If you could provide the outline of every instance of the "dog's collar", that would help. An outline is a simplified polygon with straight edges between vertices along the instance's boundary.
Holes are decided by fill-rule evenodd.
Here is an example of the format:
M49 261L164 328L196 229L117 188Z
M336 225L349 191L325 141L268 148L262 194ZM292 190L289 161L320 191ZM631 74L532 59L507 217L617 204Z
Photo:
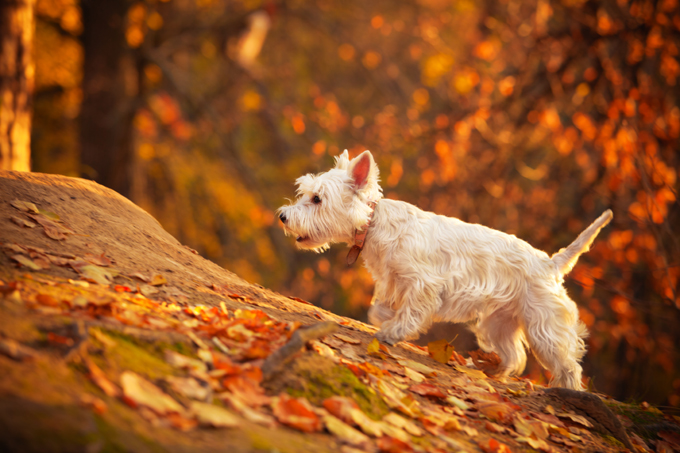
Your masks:
M377 202L368 202L368 206L371 208L371 212L369 218L367 222L361 230L355 230L354 240L354 244L348 253L347 257L347 261L348 267L355 263L359 256L362 250L370 227L377 203Z

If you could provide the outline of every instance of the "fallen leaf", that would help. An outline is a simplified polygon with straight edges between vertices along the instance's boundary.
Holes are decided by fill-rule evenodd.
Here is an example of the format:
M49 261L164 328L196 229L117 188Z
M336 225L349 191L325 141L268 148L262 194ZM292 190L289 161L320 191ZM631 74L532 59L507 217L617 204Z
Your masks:
M161 274L157 274L152 277L150 281L150 285L155 286L160 286L167 283L167 279L162 275Z
M22 265L32 270L41 270L44 268L43 267L29 258L23 255L12 255L11 258Z
M445 339L441 339L433 342L429 342L427 346L430 356L435 360L443 364L447 364L451 358L454 351L454 347L448 343Z
M501 364L500 358L495 352L487 353L481 350L471 351L469 353L476 367L483 372L488 375L493 375L498 372Z
M482 371L469 368L465 366L459 366L457 365L453 367L458 371L478 379L486 379L487 375Z
M164 352L166 362L172 366L185 369L194 370L201 372L207 372L207 366L203 361L185 356L174 351L166 349Z
M86 394L82 394L80 400L81 405L91 408L96 414L101 415L107 411L108 407L104 401L92 395Z
M375 338L373 338L371 342L370 341L367 347L367 354L370 356L375 357L381 359L386 359L386 356L381 352L380 347L380 342Z
M343 341L343 342L355 345L361 344L361 341L357 339L341 334L336 334L333 335L333 336Z
M103 252L101 255L96 255L89 253L85 253L83 257L86 261L90 262L90 263L105 267L109 266L113 263L108 257L107 258Z
M505 433L508 429L504 427L495 423L488 421L487 421L484 426L487 430L494 433L501 434Z
M114 291L119 292L132 292L131 288L123 285L115 285L114 287Z
M85 280L90 282L97 283L103 285L107 285L113 282L114 276L110 271L102 267L100 267L94 264L88 264L80 268L81 277Z
M403 367L405 376L414 381L418 383L422 382L426 379L424 375L408 367Z
M39 213L47 218L56 222L60 222L61 221L60 216L55 213L39 208L37 208Z
M30 202L23 201L16 199L10 202L11 205L16 208L24 212L31 212L35 214L39 214L39 211L35 204Z
M72 338L71 338L56 334L52 332L48 332L47 337L48 342L61 345L69 346L73 346L74 342Z
M470 410L470 406L462 400L454 396L447 396L445 400L447 403L464 411Z
M146 379L131 371L124 371L121 376L121 383L126 402L130 403L134 406L145 406L152 410L157 414L180 413L184 412L184 408L172 398Z
M198 424L197 419L185 417L184 415L177 413L169 413L165 418L173 428L183 431L188 431L194 429Z
M496 422L500 422L504 424L508 424L512 423L512 415L516 410L508 404L497 402L478 402L476 407L480 413L489 419Z
M512 453L512 450L506 445L497 441L497 440L492 438L485 441L478 442L479 447L486 453Z
M23 345L11 339L0 339L0 353L9 357L15 360L21 361L34 360L38 355L37 351L33 350L33 349Z
M324 413L321 417L324 425L329 432L339 438L342 442L359 447L367 447L371 440L365 435L347 424L341 420L328 413Z
M202 425L206 425L218 428L231 428L239 426L240 422L239 418L226 409L215 405L197 401L192 401L189 406L190 412L198 421Z
M375 378L371 376L374 379L376 387L389 407L396 409L413 418L417 417L419 413L418 404L411 396L406 394L394 386L381 379Z
M418 426L411 421L393 412L391 412L383 417L383 421L384 421L395 427L403 429L413 436L421 437L424 433Z
M226 402L243 417L247 420L271 428L277 425L276 420L269 415L252 408L237 397L229 393L225 392L226 393L217 394L216 397Z
M55 307L59 305L59 303L53 296L46 294L38 294L36 297L36 302L37 302L42 305L47 306Z
M420 384L416 384L409 387L409 390L422 396L432 397L439 398L445 398L446 394L444 393L438 388L433 385L426 383L422 383Z
M309 403L305 398L294 398L290 397L283 392L280 396L272 398L272 409L275 416L281 423L305 432L313 432L320 431L322 427L321 422Z
M399 364L405 367L410 367L410 368L423 374L430 377L436 375L436 371L433 369L419 362L411 360L398 360Z
M120 390L115 384L111 382L103 371L89 358L85 357L84 362L89 371L89 378L108 396L112 397L116 397L120 395Z
M143 275L144 274L138 273L135 273L127 275L132 278L136 278L146 283L148 283L150 282L150 278Z
M354 400L348 397L334 396L323 401L324 408L333 415L348 424L360 427L363 432L374 437L380 437L383 433L380 424L372 420L364 414Z
M253 407L257 407L271 403L271 397L267 396L257 382L242 375L228 377L223 380L223 384L226 389L230 390L233 394ZM261 379L261 372L259 376Z
M567 418L588 428L592 428L593 426L591 422L589 421L584 417L583 416L567 412L563 412L561 413L556 413L555 415L561 418Z
M339 352L348 359L352 361L353 362L363 362L363 358L359 357L353 346L352 346L348 344L344 344L339 348Z
M38 225L34 223L29 221L15 216L11 216L10 219L16 224L23 227L29 228L33 228L37 226Z
M191 399L202 401L206 401L212 393L211 387L202 385L198 380L191 377L184 377L168 376L164 379L169 383L171 388L177 393Z
M378 440L377 445L381 452L390 453L409 453L414 451L412 447L407 443L401 440L388 436L384 436Z

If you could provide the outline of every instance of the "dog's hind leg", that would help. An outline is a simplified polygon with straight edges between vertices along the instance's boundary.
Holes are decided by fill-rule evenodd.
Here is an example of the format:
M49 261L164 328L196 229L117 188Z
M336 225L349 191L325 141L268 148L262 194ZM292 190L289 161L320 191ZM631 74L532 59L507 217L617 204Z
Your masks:
M527 355L526 356L524 333L518 321L508 310L500 309L481 320L473 330L477 335L477 338L480 348L487 352L496 352L501 360L500 368L497 373L498 376L516 375L522 373L526 365Z
M579 362L586 350L583 338L587 337L587 330L578 317L578 311L573 301L562 290L562 294L542 292L541 299L534 299L528 303L532 305L525 314L525 331L528 342L533 353L542 366L549 370L552 374L551 386L564 387L576 390L582 390L583 386L581 380L582 368Z

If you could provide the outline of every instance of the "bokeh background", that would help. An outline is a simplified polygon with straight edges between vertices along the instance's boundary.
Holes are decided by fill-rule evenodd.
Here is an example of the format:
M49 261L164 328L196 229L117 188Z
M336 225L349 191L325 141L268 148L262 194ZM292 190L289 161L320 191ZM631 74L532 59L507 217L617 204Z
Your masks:
M680 8L677 0L375 0L142 0L36 0L34 58L36 67L32 141L32 170L91 178L124 194L154 216L183 243L249 281L301 298L337 313L364 319L374 284L362 266L346 267L343 245L321 255L299 252L278 227L273 211L294 196L294 179L307 172L325 171L345 147L353 155L370 148L380 168L385 195L430 210L512 233L551 254L566 245L607 207L616 215L567 279L567 287L591 333L584 365L591 387L626 401L649 401L669 410L680 408L680 287L679 205L677 200L680 135L679 87ZM526 373L541 383L547 378L534 362ZM457 330L445 327L432 335L454 337Z

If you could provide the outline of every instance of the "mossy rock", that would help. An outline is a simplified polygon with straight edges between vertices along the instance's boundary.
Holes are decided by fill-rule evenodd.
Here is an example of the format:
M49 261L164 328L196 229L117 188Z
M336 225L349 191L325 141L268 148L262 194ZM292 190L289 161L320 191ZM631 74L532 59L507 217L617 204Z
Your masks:
M314 405L321 406L324 400L333 396L343 396L352 398L369 417L378 420L388 413L389 409L383 400L371 389L364 384L346 367L338 366L329 359L310 353L303 353L280 373L274 376L263 385L272 393L286 392L292 396L299 397L304 397Z

